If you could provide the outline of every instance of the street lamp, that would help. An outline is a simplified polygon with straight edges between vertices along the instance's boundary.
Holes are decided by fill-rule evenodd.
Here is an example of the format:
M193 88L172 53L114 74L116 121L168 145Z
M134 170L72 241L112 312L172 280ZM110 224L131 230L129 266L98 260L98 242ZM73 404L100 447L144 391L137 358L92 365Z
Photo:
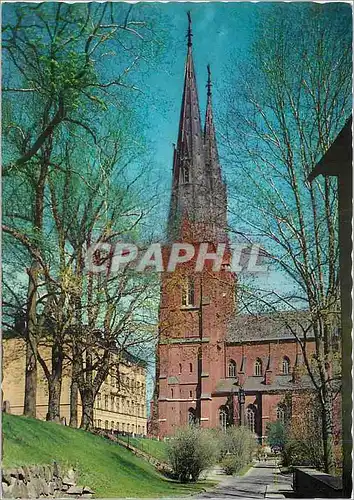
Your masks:
M240 418L240 425L243 426L244 424L244 412L245 396L245 392L243 388L241 387L239 388L238 397L239 402Z

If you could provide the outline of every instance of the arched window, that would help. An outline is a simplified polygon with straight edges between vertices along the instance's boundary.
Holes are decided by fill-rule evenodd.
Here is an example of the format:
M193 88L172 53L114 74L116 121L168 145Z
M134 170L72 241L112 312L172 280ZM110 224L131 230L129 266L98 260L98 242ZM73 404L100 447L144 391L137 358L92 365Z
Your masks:
M172 387L171 389L171 396L172 400L174 396L174 392Z
M255 433L256 421L256 409L254 405L249 405L246 412L247 425L250 431L254 433Z
M179 374L183 373L182 372L182 365L183 364L179 363Z
M102 423L101 419L98 419L97 424L99 429L100 428L101 428Z
M237 369L236 362L234 360L230 360L229 362L228 369L228 377L233 378L235 378L237 374Z
M258 357L255 362L254 369L255 376L261 376L262 374L262 362Z
M189 370L191 374L193 371L193 365L191 362L189 365Z
M183 175L183 181L184 183L188 183L190 178L189 175L189 165L188 161L185 161L183 167L182 171Z
M107 419L105 422L105 429L108 430L108 426L109 424Z
M277 414L276 412L277 420L280 421L283 425L285 422L285 411L283 407L282 406L278 406L277 409Z
M193 277L189 276L185 281L182 291L182 305L185 306L193 306L195 302L195 286Z
M188 411L188 424L190 425L194 425L196 422L196 410L193 408L189 408Z
M282 373L285 375L289 375L290 371L290 362L289 358L285 356L282 361Z
M219 420L220 428L225 431L227 427L228 421L228 411L226 406L221 406L219 409Z
M114 429L114 421L111 421L111 431L115 430Z

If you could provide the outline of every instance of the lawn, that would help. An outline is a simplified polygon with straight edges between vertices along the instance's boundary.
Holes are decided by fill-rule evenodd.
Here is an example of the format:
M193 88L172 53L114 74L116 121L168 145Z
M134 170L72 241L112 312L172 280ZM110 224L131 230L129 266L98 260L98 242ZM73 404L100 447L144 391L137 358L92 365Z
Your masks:
M124 448L106 439L78 429L74 429L49 422L43 422L38 420L3 414L3 468L35 464L51 464L54 460L61 464L75 466L80 474L79 484L91 487L95 492L95 497L144 497L183 496L199 492L205 488L212 486L212 482L202 481L196 484L183 485L166 479L162 476L146 461L137 457Z
M135 438L129 437L129 443L133 446L142 451L150 455L158 460L162 462L166 461L167 449L165 441L158 441L153 439L141 438ZM123 441L128 442L128 436L119 436L119 440Z

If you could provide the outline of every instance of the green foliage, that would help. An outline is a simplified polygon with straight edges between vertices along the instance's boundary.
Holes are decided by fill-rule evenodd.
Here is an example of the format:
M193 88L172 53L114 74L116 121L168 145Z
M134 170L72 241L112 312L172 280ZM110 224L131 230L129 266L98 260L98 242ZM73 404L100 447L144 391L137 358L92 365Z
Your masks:
M218 456L219 448L218 443L213 433L198 426L189 426L178 430L174 437L169 441L167 446L168 460L175 476L180 482L185 483L191 481L196 483L202 471L210 467L216 463Z
M96 496L105 498L122 497L138 497L183 496L203 490L201 484L183 485L169 481L159 475L156 471L147 461L140 459L124 448L106 439L78 429L74 429L49 422L42 422L38 420L3 414L3 468L35 464L51 464L54 460L61 464L75 466L79 473L79 483L90 486L95 492Z
M283 449L286 441L286 432L284 424L278 420L279 421L268 423L267 426L267 439L268 443L271 448L276 447Z
M221 433L221 453L222 457L221 464L226 474L234 474L238 472L251 462L256 448L256 443L254 434L251 433L247 427L236 427L232 426L227 429L225 433Z

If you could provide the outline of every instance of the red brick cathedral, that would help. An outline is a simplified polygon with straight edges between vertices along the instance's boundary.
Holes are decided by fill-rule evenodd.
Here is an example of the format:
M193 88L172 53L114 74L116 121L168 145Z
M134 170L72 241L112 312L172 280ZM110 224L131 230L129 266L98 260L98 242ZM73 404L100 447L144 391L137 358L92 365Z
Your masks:
M178 264L174 272L165 272L162 276L155 398L152 413L152 431L160 436L172 435L178 427L198 421L201 426L213 428L244 423L261 438L265 436L267 422L285 418L284 400L287 393L306 389L310 383L307 377L300 374L302 362L299 349L291 332L283 327L284 322L277 316L237 316L235 299L236 277L230 270L227 231L227 192L219 161L213 118L211 73L208 66L206 115L203 130L200 115L196 78L193 61L191 24L189 18L184 84L177 143L174 150L172 190L168 226L168 241L165 248L165 259L169 256L173 242L187 242L193 245L197 256L200 250L215 254L219 242L226 244L226 250L219 272L212 269L216 259L208 259L201 272L195 272L196 257L182 265Z

